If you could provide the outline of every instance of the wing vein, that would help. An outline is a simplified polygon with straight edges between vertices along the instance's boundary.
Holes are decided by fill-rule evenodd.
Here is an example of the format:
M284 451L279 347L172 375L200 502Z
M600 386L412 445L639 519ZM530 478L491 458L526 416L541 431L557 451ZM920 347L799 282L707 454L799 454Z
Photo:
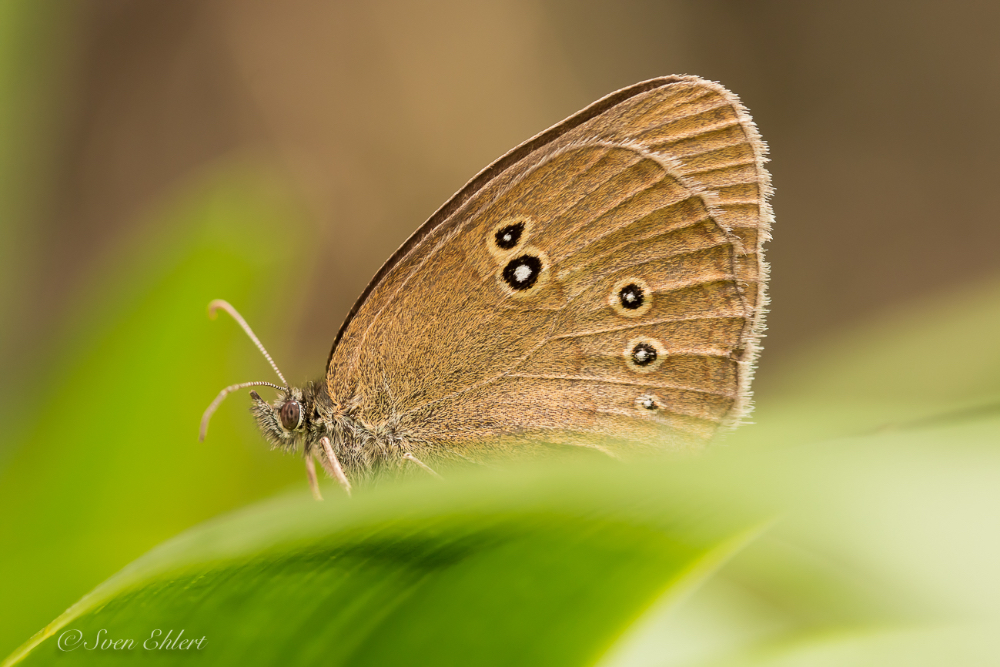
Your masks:
M643 382L631 380L604 378L589 376L553 375L510 373L505 377L528 379L559 380L568 380L582 382L631 386L653 387L665 389L672 389L728 398L736 398L732 394L667 383ZM713 356L711 355L697 355L701 356Z
M730 316L723 316L711 317L696 316L692 317L661 318L656 320L648 321L634 322L630 324L617 327L613 327L562 334L551 337L549 340L556 340L560 339L582 337L599 334L626 331L645 326L650 326L680 322L703 321L733 319L744 320L744 317Z

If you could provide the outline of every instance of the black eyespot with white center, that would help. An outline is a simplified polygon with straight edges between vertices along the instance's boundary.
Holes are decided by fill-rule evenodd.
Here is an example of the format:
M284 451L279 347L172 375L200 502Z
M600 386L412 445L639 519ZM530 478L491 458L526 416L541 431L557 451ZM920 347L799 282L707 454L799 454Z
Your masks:
M293 400L285 403L280 410L279 414L282 426L287 430L292 431L297 429L302 423L303 417L301 408L298 402Z
M628 368L637 373L643 374L654 372L664 363L668 356L668 349L663 340L647 336L639 336L629 341L622 351Z
M608 294L608 304L617 315L628 318L638 318L647 314L653 308L654 294L647 282L637 275L624 276L614 284Z
M494 240L497 246L504 250L510 250L517 246L521 239L525 229L525 224L521 221L502 227L495 232Z
M502 277L505 283L514 290L521 291L529 289L536 284L543 267L541 259L537 256L526 254L510 260L502 271Z
M531 218L525 215L515 215L506 217L496 222L489 230L484 238L486 249L500 264L501 269L514 255L522 255L529 251L527 245L532 235L534 224ZM530 254L539 255L538 251Z
M646 367L656 361L658 354L656 348L651 344L643 342L636 344L632 350L631 355L633 362L640 367Z
M622 307L629 310L636 310L642 307L645 301L645 293L642 287L634 283L629 283L621 288L618 295L619 301Z
M660 407L654 397L648 395L644 395L637 398L637 404L642 408L652 411L657 409Z

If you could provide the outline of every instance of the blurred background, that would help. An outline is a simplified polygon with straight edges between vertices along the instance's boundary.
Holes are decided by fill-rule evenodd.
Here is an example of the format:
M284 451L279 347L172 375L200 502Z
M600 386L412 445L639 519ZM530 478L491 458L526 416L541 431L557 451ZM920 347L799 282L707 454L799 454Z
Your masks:
M756 390L760 404L788 389L787 373L817 341L897 306L1000 277L1000 222L993 202L1000 150L1000 4L975 0L936 2L682 0L497 0L490 2L143 0L1 0L0 5L0 515L0 598L8 602L0 620L0 655L4 655L102 580L152 546L203 519L304 480L299 461L268 452L247 418L245 397L235 396L218 412L206 443L195 442L199 415L221 387L234 382L275 378L232 321L209 322L204 309L211 298L226 298L242 311L292 383L320 378L337 327L372 275L401 242L468 179L505 151L616 88L660 75L688 73L719 81L743 98L771 149L777 223L767 254L772 266L772 309Z

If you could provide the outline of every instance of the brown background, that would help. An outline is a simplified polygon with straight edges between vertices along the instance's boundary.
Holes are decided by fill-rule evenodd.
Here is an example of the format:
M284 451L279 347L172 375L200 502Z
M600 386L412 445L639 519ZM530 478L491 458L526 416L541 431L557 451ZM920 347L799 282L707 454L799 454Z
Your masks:
M743 98L771 147L777 225L768 253L773 268L772 315L759 382L808 341L906 299L1000 271L1000 226L996 210L1000 145L1000 3L984 1L924 2L749 0L629 1L534 0L405 2L182 0L164 2L96 0L52 7L44 34L62 50L38 49L31 67L51 74L49 88L37 93L42 142L23 168L34 187L15 193L32 238L13 258L5 251L11 318L4 325L2 360L15 378L43 353L44 333L67 307L65 286L85 278L116 238L152 218L144 214L213 162L240 155L266 163L290 183L306 208L325 261L301 266L307 308L288 307L288 341L275 343L293 382L319 375L338 324L381 262L452 192L507 149L614 89L657 75L691 73L720 81Z

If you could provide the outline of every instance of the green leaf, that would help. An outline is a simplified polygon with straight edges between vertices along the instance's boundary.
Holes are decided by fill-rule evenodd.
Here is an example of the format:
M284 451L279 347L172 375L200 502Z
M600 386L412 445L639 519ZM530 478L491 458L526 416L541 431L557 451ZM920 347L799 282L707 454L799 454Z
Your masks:
M301 462L272 454L253 431L243 405L226 404L216 417L207 443L196 441L201 412L222 387L253 375L270 378L271 371L232 321L209 321L205 310L210 299L224 297L240 307L266 340L276 318L263 315L275 303L273 275L293 275L291 263L304 245L298 222L268 179L239 166L225 165L198 185L181 193L154 221L155 236L135 238L122 246L88 285L66 285L78 307L57 337L61 344L37 373L36 384L25 409L10 418L17 424L0 472L0 544L17 547L0 549L0 600L17 602L0 605L0 643L7 652L95 585L155 545L200 521L268 494L302 477ZM275 228L281 228L282 244L272 243Z
M348 500L327 487L328 501L316 504L303 490L201 525L149 553L87 596L11 658L11 665L105 661L112 650L88 650L98 638L134 640L119 659L146 659L153 652L164 662L181 664L196 655L215 664L459 665L686 665L939 664L943 656L969 659L965 664L991 664L1000 654L993 630L1000 611L1000 544L994 527L1000 524L1000 418L985 418L915 431L887 432L778 452L723 451L703 458L631 465L588 462L520 466L502 473L457 474L443 483L429 479L380 487ZM200 648L153 648L163 635L205 638Z
M698 478L732 503L753 502L780 508L772 527L727 563L681 606L653 612L636 625L608 655L600 667L635 665L909 665L1000 664L1000 568L1000 447L1000 414L915 429L888 431L771 452L728 451L702 470Z
M993 280L938 294L900 306L849 330L834 332L825 340L819 340L778 368L769 367L765 348L759 372L767 387L752 418L758 425L738 430L728 441L733 447L760 446L771 448L892 429L907 428L1000 413L1000 315L1000 280Z
M677 600L747 541L758 529L761 513L741 510L719 517L701 507L703 500L691 488L681 495L665 489L662 474L637 477L631 469L578 468L555 476L549 468L523 470L516 478L497 474L397 486L357 497L317 503L303 494L276 500L195 529L151 552L79 602L22 650L23 664L72 664L100 659L113 651L89 650L99 638L134 639L133 647L120 653L145 660L152 651L179 663L194 651L214 664L323 664L572 665L593 663L645 608L664 592ZM188 650L153 648L170 630L205 642Z

